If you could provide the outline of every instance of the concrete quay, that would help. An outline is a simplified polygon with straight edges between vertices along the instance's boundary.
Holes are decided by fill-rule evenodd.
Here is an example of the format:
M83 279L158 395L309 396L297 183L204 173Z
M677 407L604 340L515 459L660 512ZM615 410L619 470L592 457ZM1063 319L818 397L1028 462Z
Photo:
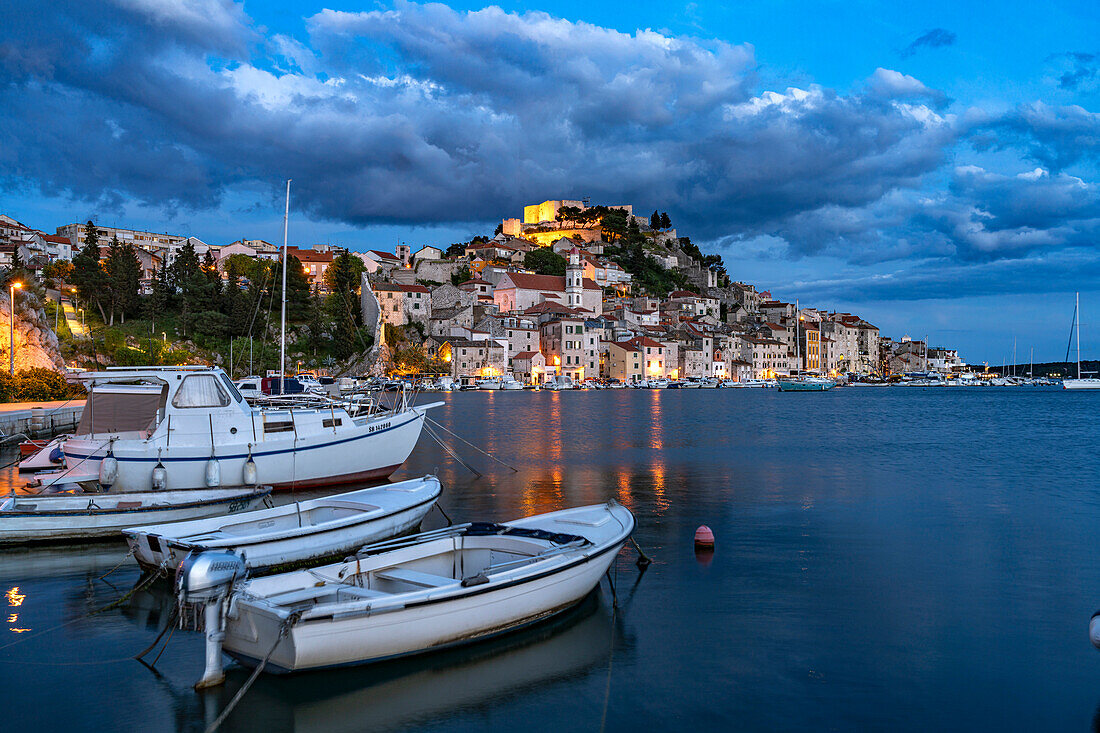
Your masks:
M71 430L78 423L84 407L85 399L64 401L4 403L0 405L0 439L20 433L35 437L41 437Z

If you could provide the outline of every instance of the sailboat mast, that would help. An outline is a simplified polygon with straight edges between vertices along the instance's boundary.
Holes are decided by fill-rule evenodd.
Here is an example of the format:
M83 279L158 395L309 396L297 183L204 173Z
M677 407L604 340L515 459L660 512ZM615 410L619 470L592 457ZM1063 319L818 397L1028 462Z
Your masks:
M282 261L282 291L281 314L280 369L280 394L285 394L285 365L286 329L286 296L288 260L287 251L288 231L289 199L291 179L287 179L286 198L284 218L284 231Z
M1080 323L1079 300L1079 292L1077 291L1075 303L1077 354L1077 379L1081 380L1080 349Z

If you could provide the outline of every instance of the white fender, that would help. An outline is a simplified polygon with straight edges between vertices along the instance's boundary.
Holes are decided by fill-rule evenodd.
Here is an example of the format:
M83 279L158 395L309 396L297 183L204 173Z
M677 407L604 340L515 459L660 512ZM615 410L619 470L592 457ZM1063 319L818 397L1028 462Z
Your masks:
M206 465L205 480L207 487L212 488L220 486L220 466L216 458L211 457Z
M159 461L152 473L152 489L156 491L164 491L167 487L167 477L166 468Z
M244 465L242 475L243 485L248 486L256 486L258 483L258 476L256 463L250 456Z
M100 462L99 473L99 483L105 488L109 488L117 481L118 473L118 464L117 459L110 453Z

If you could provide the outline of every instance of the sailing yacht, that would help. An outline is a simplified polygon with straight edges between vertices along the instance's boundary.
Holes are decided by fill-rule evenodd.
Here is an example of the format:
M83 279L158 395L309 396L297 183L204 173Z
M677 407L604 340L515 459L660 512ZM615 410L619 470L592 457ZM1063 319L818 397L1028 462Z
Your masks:
M1100 390L1100 378L1081 378L1080 342L1079 294L1079 292L1076 296L1073 325L1076 329L1077 353L1077 379L1063 379L1063 389L1082 390ZM1071 327L1071 338L1074 333Z

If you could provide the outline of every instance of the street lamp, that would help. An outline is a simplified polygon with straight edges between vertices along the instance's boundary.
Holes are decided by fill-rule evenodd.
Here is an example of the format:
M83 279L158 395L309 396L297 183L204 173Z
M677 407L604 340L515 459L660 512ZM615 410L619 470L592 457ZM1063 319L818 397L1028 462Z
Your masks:
M82 328L83 328L85 324L84 309L79 307L79 311L81 316L81 322Z
M14 376L15 349L14 332L15 310L14 301L14 293L16 289L22 288L22 282L15 281L10 284L10 305L11 309L10 328L10 374Z

